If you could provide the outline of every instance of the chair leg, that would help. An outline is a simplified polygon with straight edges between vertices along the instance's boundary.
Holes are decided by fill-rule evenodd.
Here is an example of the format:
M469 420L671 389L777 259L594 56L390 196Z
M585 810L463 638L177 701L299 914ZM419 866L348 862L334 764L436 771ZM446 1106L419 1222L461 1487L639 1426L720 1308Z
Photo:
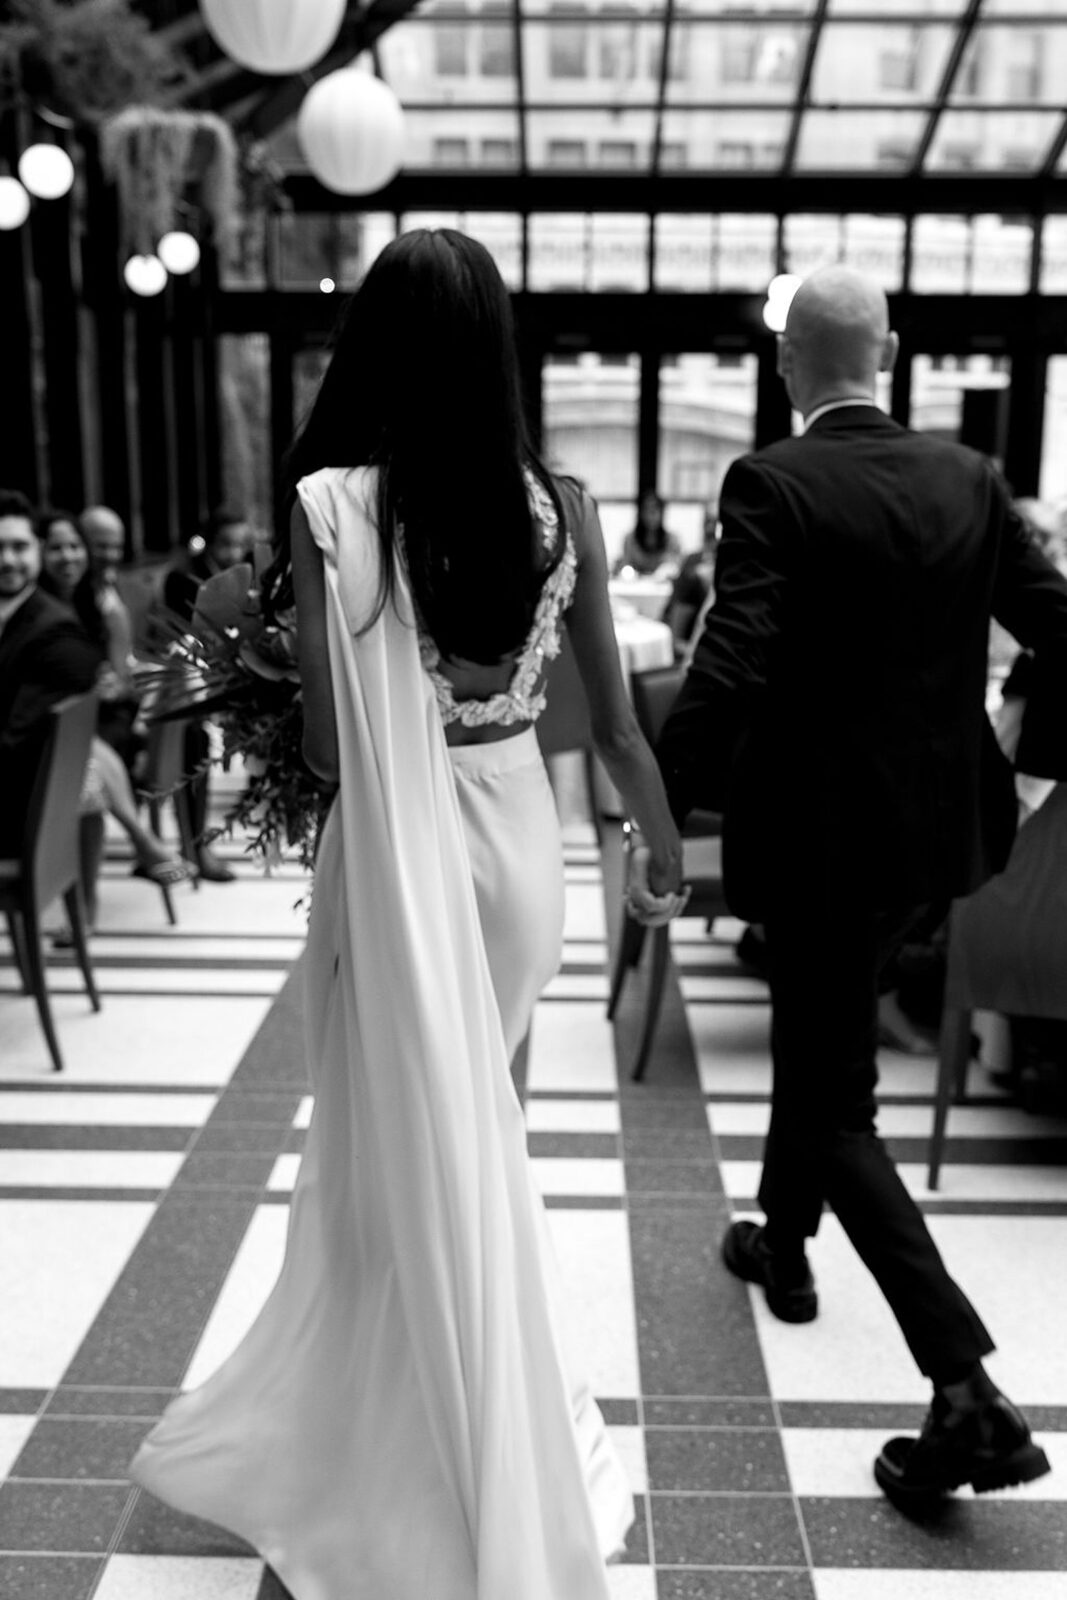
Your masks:
M608 1020L613 1019L628 971L637 965L641 955L646 929L624 911L612 978L607 1013Z
M183 786L174 793L173 801L182 855L195 867L192 881L193 891L199 891L201 887L200 873L195 869L198 861L201 839L194 825L190 795L187 786Z
M27 995L32 992L26 955L25 935L20 914L13 911L7 911L6 918L16 966L22 986L22 992Z
M940 1033L938 1073L933 1126L930 1143L927 1185L931 1191L938 1188L945 1141L949 1104L965 1084L970 1055L971 1013L969 1008L945 1006Z
M670 950L669 925L653 929L652 956L642 1034L631 1076L632 1081L638 1082L643 1078L655 1032L661 1006L666 972Z
M81 891L79 885L72 885L64 894L64 901L72 933L75 952L93 1011L98 1013L102 1006L91 963L87 941Z
M147 805L150 828L157 838L162 838L161 826L162 822L161 803L158 798L149 798ZM174 927L177 923L177 919L170 886L161 882L158 886L161 892L168 924Z
M40 930L35 908L26 912L23 921L27 965L31 988L36 1002L42 1028L52 1060L54 1071L62 1072L63 1062L53 1021L47 985Z

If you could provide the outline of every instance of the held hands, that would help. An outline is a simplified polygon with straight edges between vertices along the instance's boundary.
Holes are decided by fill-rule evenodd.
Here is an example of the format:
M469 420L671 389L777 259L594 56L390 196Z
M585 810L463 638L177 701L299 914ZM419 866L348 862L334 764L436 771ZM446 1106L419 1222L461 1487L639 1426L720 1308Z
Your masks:
M628 911L642 925L655 928L667 923L683 911L689 899L690 890L688 886L682 886L676 891L669 890L658 894L654 892L650 881L651 867L651 854L647 846L637 845L631 853L626 899Z

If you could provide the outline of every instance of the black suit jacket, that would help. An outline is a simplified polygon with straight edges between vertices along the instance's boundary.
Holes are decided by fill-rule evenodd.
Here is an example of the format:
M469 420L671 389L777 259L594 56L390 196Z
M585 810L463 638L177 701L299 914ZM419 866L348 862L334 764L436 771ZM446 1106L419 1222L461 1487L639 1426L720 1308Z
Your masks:
M680 820L694 805L724 812L724 889L736 914L756 920L807 885L830 882L887 909L965 894L1003 867L1011 847L1016 811L1011 771L997 747L984 710L990 616L1034 652L1034 680L1016 760L1022 771L1067 778L1067 583L1034 545L988 460L971 450L902 428L871 405L829 411L802 437L782 441L732 464L723 486L715 600L687 679L660 739L659 753L674 813Z
M14 613L0 634L0 854L15 854L21 846L25 815L46 730L45 715L49 708L67 695L83 692L94 685L102 655L68 607L38 588Z

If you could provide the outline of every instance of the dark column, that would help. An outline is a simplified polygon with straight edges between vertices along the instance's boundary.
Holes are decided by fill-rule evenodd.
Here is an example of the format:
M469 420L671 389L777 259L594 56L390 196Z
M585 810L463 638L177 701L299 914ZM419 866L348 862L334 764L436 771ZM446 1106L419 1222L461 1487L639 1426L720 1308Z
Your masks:
M0 385L0 486L20 490L35 501L38 496L33 423L31 354L24 268L22 229L13 231L0 231L0 305L4 307L3 381Z
M69 196L55 200L34 202L27 226L31 229L33 269L37 285L37 308L41 386L38 417L44 436L39 442L47 463L47 497L54 504L77 511L83 503L82 443L78 383L78 322L71 254L71 206Z
M1013 492L1021 496L1037 496L1039 491L1047 380L1048 352L1028 347L1013 349L1006 440L1004 454L1004 472Z
M757 348L758 364L755 433L755 447L758 449L778 439L788 437L791 431L791 407L782 382L776 371L777 349L774 339L762 340Z
M170 490L166 412L164 400L166 373L163 355L166 331L168 288L161 295L139 300L134 309L136 332L136 358L134 370L134 392L131 398L137 409L141 484L140 505L144 551L166 552L170 548L169 511Z
M102 501L116 510L130 527L131 511L131 472L126 385L126 303L130 297L122 284L117 203L114 189L104 181L95 140L87 134L85 145L85 225L81 240L81 271L86 307L80 319L80 378L86 447L85 477L89 499Z
M222 479L221 420L217 345L217 298L219 290L218 257L213 241L205 241L202 247L199 275L200 336L197 342L199 374L199 406L201 419L206 498L209 508L217 507L225 496Z
M292 437L294 424L294 394L293 371L294 348L291 336L287 329L273 328L270 334L270 404L271 458L274 469L274 517L276 538L281 533L288 513L283 501L283 485L281 481L280 466Z
M892 376L891 415L896 421L904 426L910 426L912 369L913 351L902 344L898 353Z
M660 382L659 351L642 350L640 357L640 377L638 435L638 489L658 487L657 479L659 455Z
M203 433L197 405L198 391L196 357L197 312L195 275L172 279L171 317L168 361L171 379L169 426L172 431L171 449L176 465L176 476L172 486L172 537L183 543L199 529L210 508L207 497Z
M1004 463L1008 410L1008 391L1003 389L983 389L963 390L960 432L960 442L1000 462Z

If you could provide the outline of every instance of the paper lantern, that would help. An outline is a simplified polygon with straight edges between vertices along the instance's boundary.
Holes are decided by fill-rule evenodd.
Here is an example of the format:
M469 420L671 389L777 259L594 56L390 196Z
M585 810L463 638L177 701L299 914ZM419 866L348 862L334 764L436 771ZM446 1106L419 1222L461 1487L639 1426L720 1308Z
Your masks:
M763 319L767 327L776 334L784 332L791 302L802 281L800 277L794 274L778 274L768 286L767 300L763 308Z
M395 176L403 161L404 135L404 113L394 93L382 81L361 69L348 67L325 76L308 91L297 115L297 138L310 169L324 186L335 192L348 195L370 194L380 189Z
M157 248L158 257L168 272L174 275L185 275L194 271L200 260L200 248L195 236L185 231L177 230L166 233L160 238Z
M150 297L161 293L167 283L167 271L162 261L156 255L133 255L126 263L124 270L124 278L128 288L134 293L143 297Z
M15 178L5 175L0 177L0 230L7 231L17 229L27 218L30 208L30 197L23 185Z
M40 199L47 200L59 198L68 193L74 183L75 171L73 163L67 152L59 145L39 143L30 146L22 153L18 163L19 176L28 193Z
M223 51L241 66L262 74L292 75L305 70L321 59L337 37L346 9L346 0L201 0L201 10L206 26Z

